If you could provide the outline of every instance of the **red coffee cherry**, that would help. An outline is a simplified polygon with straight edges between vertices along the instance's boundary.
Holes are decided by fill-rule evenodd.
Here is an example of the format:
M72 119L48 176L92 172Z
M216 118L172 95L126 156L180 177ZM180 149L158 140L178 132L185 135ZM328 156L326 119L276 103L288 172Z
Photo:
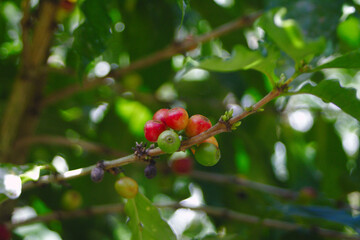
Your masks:
M138 186L137 182L133 179L125 176L126 177L122 177L115 182L115 189L119 195L127 199L134 198L138 192Z
M194 115L189 119L188 124L185 130L185 134L189 137L192 137L197 135L207 130L212 127L212 125L209 119L202 115Z
M182 158L174 160L171 163L171 169L176 173L180 175L186 175L190 173L192 171L193 167L193 159L190 157L184 157L186 158Z
M162 122L166 124L165 119L166 116L169 110L170 109L159 109L153 116L153 120L161 121Z
M177 131L184 129L187 126L189 118L186 110L180 107L175 107L177 108L170 109L167 114L165 118L165 122L167 126Z
M146 122L144 129L145 137L148 141L152 142L156 142L159 136L162 132L166 130L166 125L162 122L154 120L150 120Z

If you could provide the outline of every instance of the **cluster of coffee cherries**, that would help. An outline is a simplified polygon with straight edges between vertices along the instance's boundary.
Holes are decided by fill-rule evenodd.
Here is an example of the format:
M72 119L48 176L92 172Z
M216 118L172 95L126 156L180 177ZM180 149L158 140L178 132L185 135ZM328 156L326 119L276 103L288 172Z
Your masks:
M161 150L167 153L173 153L179 150L181 143L180 139L184 139L186 137L193 137L207 130L212 127L210 120L204 116L198 114L190 117L185 109L180 107L169 109L160 109L153 115L153 119L146 122L144 129L145 137L149 142L156 142ZM197 162L205 166L213 166L220 160L220 152L217 140L212 136L191 149Z

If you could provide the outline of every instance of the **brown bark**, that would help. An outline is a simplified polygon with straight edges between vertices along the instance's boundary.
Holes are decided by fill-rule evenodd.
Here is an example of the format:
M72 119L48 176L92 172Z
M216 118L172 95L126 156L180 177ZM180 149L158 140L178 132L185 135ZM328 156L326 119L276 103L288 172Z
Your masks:
M24 17L22 22L24 47L19 73L15 80L12 91L3 116L0 128L0 162L10 162L16 164L21 164L26 161L26 157L27 147L15 153L12 149L16 140L24 136L32 135L36 127L39 115L39 104L42 98L42 92L45 84L46 76L40 71L46 64L52 37L55 26L54 18L57 10L57 1L45 0L40 2L40 6L39 17L37 21L31 38L30 39L29 19L28 14L24 12Z

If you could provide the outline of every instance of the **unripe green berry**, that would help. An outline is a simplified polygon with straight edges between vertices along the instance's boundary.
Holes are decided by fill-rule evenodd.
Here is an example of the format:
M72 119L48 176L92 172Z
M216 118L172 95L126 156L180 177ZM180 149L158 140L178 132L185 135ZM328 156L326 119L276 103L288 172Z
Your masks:
M134 198L138 192L138 186L137 182L133 179L125 176L118 179L115 183L115 189L119 195L127 199Z
M63 195L61 201L62 207L66 210L74 210L78 208L82 205L82 197L80 193L78 191L74 190L67 190Z
M206 142L201 144L200 145L195 151L195 157L196 161L202 165L207 166L212 166L216 164L220 159L220 151L215 145L211 143Z
M159 148L163 151L167 153L172 153L178 151L179 148L181 144L178 134L171 130L166 130L160 134L157 141Z

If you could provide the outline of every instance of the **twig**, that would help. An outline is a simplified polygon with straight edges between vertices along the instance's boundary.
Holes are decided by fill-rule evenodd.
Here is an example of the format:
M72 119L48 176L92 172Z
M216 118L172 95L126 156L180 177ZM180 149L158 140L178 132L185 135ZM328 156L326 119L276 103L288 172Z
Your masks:
M331 238L335 238L359 240L360 236L344 234L344 233L328 229L313 227L267 218L263 219L259 217L234 211L224 208L208 206L193 207L184 205L179 203L172 203L168 204L153 204L160 208L170 208L177 209L184 208L196 211L204 212L212 216L218 217L251 224L259 224L263 226L273 228L290 231L297 230L306 230L315 231L318 235ZM20 222L10 223L6 223L6 226L10 229L29 224L40 222L49 222L55 220L63 220L71 218L82 217L93 215L111 213L118 213L124 211L124 204L112 204L110 205L106 205L94 206L90 208L71 211L58 211L45 215L37 216Z
M238 185L257 190L274 195L287 199L295 199L299 196L298 192L278 187L273 186L252 181L247 179L229 175L199 171L194 170L188 175L194 179L204 180L208 182L220 183L225 184L233 184Z
M179 150L185 150L189 148L194 145L199 143L210 137L220 133L230 131L227 124L233 124L250 115L258 111L258 109L273 99L281 94L285 90L286 85L275 89L268 94L258 102L253 105L250 110L244 112L239 115L233 117L226 123L220 121L208 130L197 135L182 142L181 146ZM24 186L25 189L30 188L34 186L58 181L68 180L89 174L95 165L87 167L73 170L54 176L44 176L40 178L37 182L27 182ZM105 169L117 167L138 161L142 161L133 154L128 156L110 161L104 161ZM155 148L148 152L149 156L156 156L160 155L165 154L160 148Z
M216 173L212 173L203 171L199 171L193 170L189 175L191 178L201 180L208 182L218 183L223 184L233 184L256 190L277 196L286 199L296 200L300 196L299 192L279 187L269 185L253 181L243 178L235 176ZM342 205L342 209L344 209L360 211L360 207L354 207L348 204L344 203ZM338 205L340 203L336 199L326 198L322 198L320 199L325 200L329 203L334 205Z
M223 25L211 32L200 36L185 40L181 42L177 42L151 55L144 58L138 60L132 63L128 66L123 68L111 71L107 76L99 78L95 78L89 79L81 84L72 85L64 89L54 93L46 98L41 104L43 107L69 97L70 96L78 92L92 89L100 85L106 84L106 78L118 78L126 74L139 69L145 68L152 65L164 60L168 59L173 56L177 54L185 52L195 47L199 44L221 36L238 29L249 26L261 15L261 13L257 13L252 15L242 17L232 22Z
M62 174L52 175L48 175L41 177L38 181L34 182L28 182L24 184L23 189L24 190L37 186L50 183L68 180L83 176L90 174L92 169L96 167L96 165L92 165L87 167L86 167L68 171ZM127 156L110 161L104 161L104 166L105 166L104 170L107 170L116 167L121 166L138 161L140 160L133 154Z
M25 62L28 62L29 55L30 45L29 33L30 29L29 27L31 23L30 22L30 0L23 0L22 3L22 7L23 17L21 21L22 32L22 36L23 48L22 56Z
M79 146L87 151L117 157L125 156L126 154L117 150L109 148L100 144L82 140L78 139L71 139L64 137L60 136L42 135L34 135L36 136L26 137L21 139L15 144L14 149L15 151L20 148L34 144L60 145L72 147L75 146Z

